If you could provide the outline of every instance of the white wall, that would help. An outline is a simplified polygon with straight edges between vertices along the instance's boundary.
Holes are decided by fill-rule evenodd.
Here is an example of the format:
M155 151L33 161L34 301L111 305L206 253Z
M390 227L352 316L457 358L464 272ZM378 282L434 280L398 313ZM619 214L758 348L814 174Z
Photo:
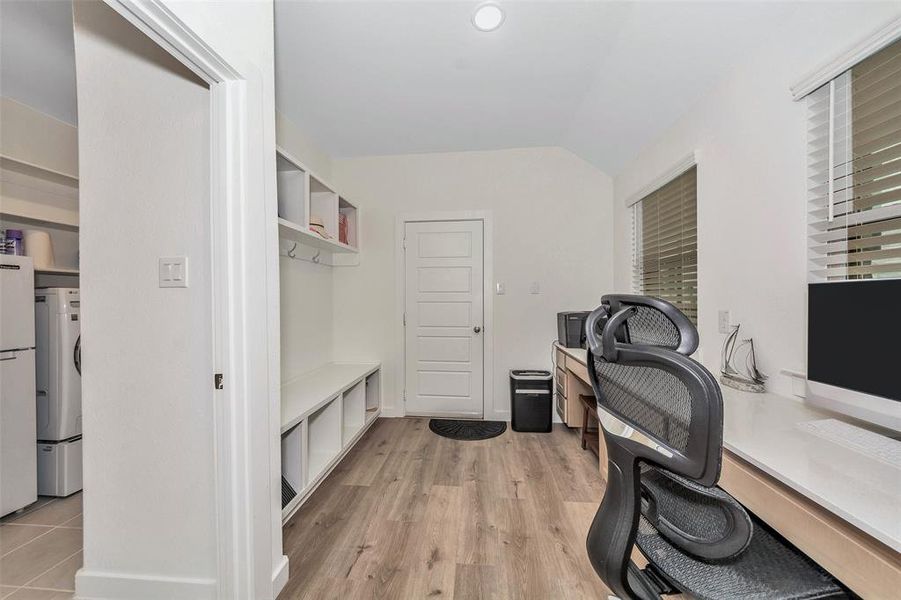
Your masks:
M240 169L247 196L239 207L247 236L241 277L247 293L232 299L237 310L249 307L238 335L245 353L239 377L229 379L252 404L239 407L248 436L248 463L235 465L236 473L250 477L248 494L228 499L235 515L216 515L216 502L206 491L216 465L208 427L213 427L209 365L191 371L203 387L193 392L194 379L173 384L173 399L129 388L104 415L104 431L113 437L133 426L123 397L152 412L131 439L95 458L94 480L102 476L103 467L116 461L133 468L120 479L110 479L122 491L117 494L108 483L107 494L93 494L89 487L85 497L85 568L111 597L201 597L228 578L236 597L274 598L287 576L287 562L282 553L279 471L279 341L277 233L276 223L273 12L271 2L184 2L164 0L165 8L242 75L244 95L241 107L248 134L242 140ZM159 223L153 219L142 221L140 211L126 216L111 203L115 183L117 200L123 197L120 183L132 179L143 188L134 191L135 199L154 192L170 174L162 171L147 172L158 160L163 167L169 164L167 156L142 157L142 151L166 146L150 134L158 124L146 114L128 123L114 110L103 112L104 95L114 88L109 103L135 91L121 113L127 115L154 97L152 84L129 88L131 69L104 62L117 51L97 39L97 56L77 52L81 134L87 130L84 115L96 130L80 148L83 189L104 215L103 229L91 229L88 209L82 234L97 254L102 234L109 234L107 250L136 223ZM102 301L124 306L150 281L155 288L155 256L191 252L193 280L203 262L203 250L194 246L208 223L180 206L170 218L178 223L155 226L164 232L152 240L130 238L116 245L126 257L133 243L139 244L131 254L154 255L153 271L141 270L133 260L115 269L101 268L115 257L83 257L84 271L105 278ZM218 542L217 521L237 527L238 544L249 542L248 554L220 555L233 567L223 573L215 570L216 559L224 550ZM183 345L153 341L156 331L147 331L153 349L166 349L168 358L153 358L148 373L181 358L182 350L200 358L210 347L193 348L193 337ZM102 527L92 534L92 522L128 511L137 516L138 526L121 519L120 528ZM136 442L142 432L154 432L164 443L164 452L155 455ZM177 325L199 339L193 322L210 316L208 301L202 315L195 315L188 326L176 308L171 315ZM204 167L197 159L210 149L208 136L203 146L182 164ZM113 323L114 310L99 329L122 330L124 318ZM157 528L146 537L128 534L129 527ZM140 479L164 469L155 488ZM110 392L98 387L92 391L102 403L110 402ZM96 3L77 3L76 11L100 11ZM150 470L142 473L140 460L157 459ZM170 412L161 410L161 404L183 400ZM169 504L168 497L180 492L181 505ZM148 197L146 211L163 200ZM150 328L154 312L140 322ZM128 486L136 480L141 498ZM200 446L195 454L185 447L191 443ZM90 438L85 414L86 451ZM190 298L201 290L192 283ZM111 365L128 358L111 357ZM174 149L171 156L182 156L182 150ZM82 576L76 584L83 595ZM129 42L143 37L130 33ZM93 73L85 80L82 68ZM129 60L141 61L138 53Z
M899 13L897 3L830 5L802 31L783 31L770 37L761 50L737 67L668 131L647 147L615 179L615 287L627 291L631 280L631 212L623 202L693 150L698 154L698 298L702 361L712 372L718 372L720 347L725 337L717 332L717 310L730 309L733 323L742 323L742 335L754 337L761 369L771 377L767 387L778 393L790 394L790 378L780 374L780 369L806 370L806 103L793 102L788 88L798 79L871 33Z
M362 248L359 267L338 269L335 273L335 351L344 360L381 360L385 411L389 415L403 415L398 367L400 340L396 326L395 237L396 216L404 212L486 210L493 212L494 280L506 283L506 295L494 297L494 380L487 387L494 392L495 409L493 413L486 397L486 418L509 418L509 370L513 368L550 368L550 345L556 338L556 311L594 308L612 285L612 186L609 177L562 148L535 148L494 151L390 156L335 160L333 166L338 187L361 204ZM531 281L540 281L541 294L528 294Z
M332 181L332 157L321 148L317 142L288 118L276 110L276 136L278 145L300 160L319 177Z
M334 317L333 282L333 268L327 265L333 257L323 253L321 264L314 264L308 260L316 253L299 244L295 250L298 261L285 255L294 244L281 240L279 263L281 336L281 381L286 382L335 359L332 328ZM318 176L330 180L332 176L332 161L329 155L320 149L316 142L297 127L288 119L276 111L276 134L278 145L294 157L301 161Z
M280 363L275 359L279 351L278 247L275 163L274 30L272 0L189 2L178 0L163 0L167 7L207 44L240 72L245 79L244 115L251 133L245 140L243 173L253 191L245 207L244 218L249 229L257 233L248 242L246 279L248 296L242 299L247 306L269 305L266 311L250 311L243 331L247 352L244 387L248 396L259 398L259 404L252 406L246 425L252 433L251 463L248 467L253 493L249 501L254 521L252 530L254 599L274 597L287 577L287 563L282 551L280 496L280 451Z
M332 325L334 317L333 280L332 267L282 255L279 260L280 268L281 334L281 382L289 381L328 362L335 360ZM299 246L295 255L309 259L310 252ZM285 253L285 244L282 244L282 253Z
M210 284L209 87L102 3L75 3L82 204L81 212L84 457L84 566L77 581L79 597L107 597L109 580L118 577L157 582L162 578L180 582L198 598L214 594L217 564L213 440L211 290ZM161 290L157 285L157 257L185 255L190 259L190 288Z

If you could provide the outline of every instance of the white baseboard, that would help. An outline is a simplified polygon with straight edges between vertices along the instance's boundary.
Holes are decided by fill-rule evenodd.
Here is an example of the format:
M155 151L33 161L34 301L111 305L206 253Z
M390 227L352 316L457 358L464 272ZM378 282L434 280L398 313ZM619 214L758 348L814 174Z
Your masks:
M274 570L272 580L273 598L277 598L287 583L289 578L289 567L288 558L286 555L282 555L281 559Z
M406 416L402 408L398 407L382 407L381 417L390 418L398 418ZM484 415L486 419L489 420L505 421L509 422L511 419L511 414L509 410L503 410L501 411L495 411L492 413Z
M194 578L178 578L154 575L119 573L89 570L83 568L76 573L76 590L74 598L78 600L157 600L164 598L171 600L215 600L217 593L216 579Z
M383 406L381 410L381 417L394 418L404 417L405 416L403 407Z
M494 411L493 416L490 420L511 422L511 414L509 410L497 410L499 411Z

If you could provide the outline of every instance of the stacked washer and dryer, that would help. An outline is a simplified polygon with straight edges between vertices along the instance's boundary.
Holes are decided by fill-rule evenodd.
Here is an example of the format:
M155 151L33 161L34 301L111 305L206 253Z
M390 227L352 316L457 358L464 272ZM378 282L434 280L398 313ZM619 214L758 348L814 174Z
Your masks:
M82 489L82 437L80 306L79 290L75 288L37 288L35 292L35 347L37 442L37 494L49 496L68 496Z

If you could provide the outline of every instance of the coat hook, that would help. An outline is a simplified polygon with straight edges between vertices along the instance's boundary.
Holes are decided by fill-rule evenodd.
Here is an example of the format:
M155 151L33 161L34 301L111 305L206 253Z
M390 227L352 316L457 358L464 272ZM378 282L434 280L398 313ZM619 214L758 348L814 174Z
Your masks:
M287 253L288 257L294 259L296 258L295 251L297 247L297 243L295 242L292 247Z
M315 255L312 257L312 261L317 264L320 262L320 258L321 252L320 250L317 250Z

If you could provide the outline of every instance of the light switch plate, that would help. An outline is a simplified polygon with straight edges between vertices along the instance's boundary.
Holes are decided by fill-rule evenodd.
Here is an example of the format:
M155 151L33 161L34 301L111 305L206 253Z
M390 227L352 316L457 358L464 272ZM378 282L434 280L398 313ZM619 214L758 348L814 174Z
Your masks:
M530 286L530 294L540 294L540 282L536 281L533 281Z
M184 288L188 287L188 261L187 257L159 257L159 288Z
M719 333L724 334L728 334L731 332L730 319L730 312L727 310L720 310L718 313L718 329Z
M496 294L499 295L504 295L505 293L505 284L502 282L497 282L496 285Z

